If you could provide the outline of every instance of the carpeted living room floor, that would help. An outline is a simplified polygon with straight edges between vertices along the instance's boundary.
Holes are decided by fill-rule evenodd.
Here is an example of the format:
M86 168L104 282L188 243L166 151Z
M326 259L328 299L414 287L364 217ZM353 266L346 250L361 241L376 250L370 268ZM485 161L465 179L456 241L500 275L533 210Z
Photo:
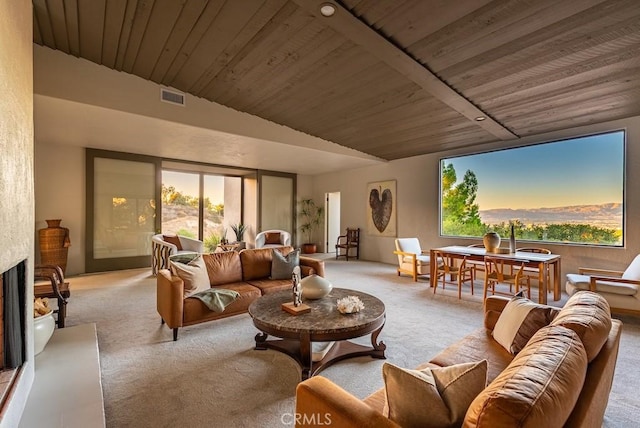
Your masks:
M107 427L271 427L292 426L296 386L300 379L299 367L292 359L276 351L254 351L254 337L258 332L247 314L180 329L178 342L173 342L171 330L161 324L155 308L155 277L150 276L150 268L71 277L72 296L68 306L68 326L94 322L97 326ZM326 275L335 287L355 289L375 295L386 304L387 322L380 336L387 346L387 361L410 369L428 360L444 348L482 325L481 285L476 287L476 296L471 297L467 288L459 301L453 285L435 295L425 279L415 283L409 277L397 277L394 266L380 263L326 259ZM640 318L619 317L624 325L616 372L604 426L613 428L637 426L640 415L640 373ZM381 372L383 360L360 357L335 364L320 373L361 399L383 386Z

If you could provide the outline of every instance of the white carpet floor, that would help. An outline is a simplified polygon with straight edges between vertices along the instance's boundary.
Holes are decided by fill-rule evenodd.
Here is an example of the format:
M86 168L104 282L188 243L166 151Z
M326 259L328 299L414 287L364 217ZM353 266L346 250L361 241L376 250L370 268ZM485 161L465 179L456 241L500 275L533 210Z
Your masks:
M160 324L160 318L155 309L155 278L150 275L150 269L139 269L70 278L72 294L68 307L68 326L96 322L99 343L107 427L273 427L292 426L296 385L300 379L299 366L291 359L278 351L254 351L254 337L258 332L247 314L180 329L178 342L173 342L171 330ZM394 266L378 263L327 259L327 277L336 287L356 289L375 295L386 303L387 321L380 338L387 346L387 360L401 366L412 368L428 360L450 344L482 325L481 286L477 286L474 298L466 288L460 301L453 285L434 295L425 279L415 283L409 277L397 277ZM636 427L640 418L640 352L640 319L623 316L624 327L615 379L605 419L605 427ZM335 364L321 373L361 399L382 386L381 368L384 361L361 357Z

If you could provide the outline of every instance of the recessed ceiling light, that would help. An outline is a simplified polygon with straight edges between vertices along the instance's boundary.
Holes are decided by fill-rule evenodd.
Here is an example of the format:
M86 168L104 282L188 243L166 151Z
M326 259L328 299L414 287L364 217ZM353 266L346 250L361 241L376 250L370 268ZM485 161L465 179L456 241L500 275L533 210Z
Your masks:
M325 3L320 6L320 12L323 16L328 17L332 17L335 13L336 9L334 5L330 3Z
M475 118L475 121L483 121L487 118L484 116L479 116Z

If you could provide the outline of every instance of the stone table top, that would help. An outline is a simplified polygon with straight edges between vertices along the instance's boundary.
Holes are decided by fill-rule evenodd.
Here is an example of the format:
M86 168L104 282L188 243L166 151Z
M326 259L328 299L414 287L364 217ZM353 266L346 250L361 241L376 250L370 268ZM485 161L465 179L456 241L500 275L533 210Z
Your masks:
M385 315L385 305L381 300L369 294L354 290L338 288L333 288L330 294L323 298L314 300L306 299L302 302L312 307L310 312L298 315L293 315L281 309L281 304L292 301L292 292L288 290L265 295L254 301L249 308L249 313L255 322L267 325L280 331L297 333L306 332L318 334L344 333L350 330L359 330L368 325L378 323ZM359 312L351 314L341 314L337 309L337 300L349 296L357 296L364 303L364 308Z

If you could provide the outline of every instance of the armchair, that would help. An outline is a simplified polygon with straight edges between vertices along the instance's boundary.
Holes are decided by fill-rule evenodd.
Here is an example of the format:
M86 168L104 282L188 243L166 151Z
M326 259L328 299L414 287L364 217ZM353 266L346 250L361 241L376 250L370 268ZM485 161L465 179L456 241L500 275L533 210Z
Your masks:
M399 238L395 240L396 251L393 252L398 256L398 262L399 266L397 270L399 277L401 273L412 275L414 281L417 281L417 277L420 275L430 275L430 265L431 261L427 251L422 251L418 238Z
M169 257L176 254L194 252L200 254L204 253L204 243L199 240L182 236L157 234L152 237L152 274L156 276L160 269L169 269Z
M339 257L344 256L348 262L350 255L350 249L354 248L356 251L355 259L359 259L359 237L360 229L358 228L353 229L347 227L345 235L340 235L337 240L336 247L336 260Z
M255 240L255 248L270 248L287 246L291 246L291 235L289 232L282 230L265 230L257 234Z
M567 274L567 281L565 287L568 294L571 295L580 290L590 290L602 295L609 304L612 312L640 315L640 295L638 291L640 287L640 255L637 255L624 272L620 271L581 267L578 274Z

